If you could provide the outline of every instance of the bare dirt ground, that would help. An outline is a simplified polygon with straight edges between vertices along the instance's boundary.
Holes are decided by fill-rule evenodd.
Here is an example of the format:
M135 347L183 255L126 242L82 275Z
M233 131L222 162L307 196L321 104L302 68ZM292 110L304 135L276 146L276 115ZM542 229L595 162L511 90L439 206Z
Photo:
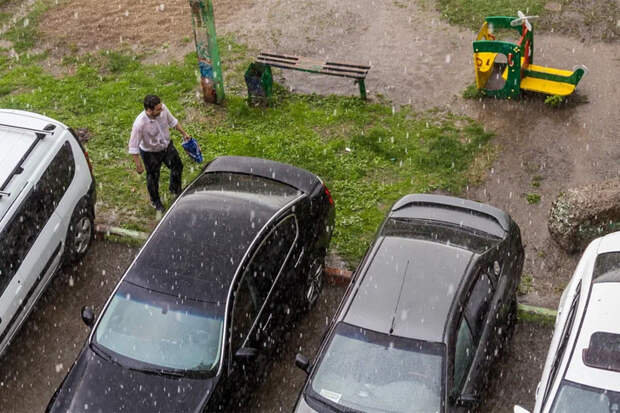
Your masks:
M472 31L451 26L441 20L429 1L359 0L355 2L344 0L230 0L215 0L214 4L218 34L231 33L254 49L336 59L344 61L371 63L372 67L366 83L372 100L384 95L396 105L409 104L418 111L438 107L473 117L496 133L497 156L482 186L467 189L464 196L492 204L508 211L521 228L526 249L524 273L531 285L522 301L532 304L554 307L580 256L564 254L550 239L546 225L550 205L562 189L618 176L620 149L617 143L620 127L620 92L617 80L620 76L618 30L618 5L608 1L582 1L574 3L583 9L594 10L589 17L567 6L561 14L570 35L536 33L535 63L567 69L584 63L590 70L566 105L556 109L545 105L541 96L530 95L519 101L465 100L459 95L473 80L471 41L475 35ZM52 56L58 58L68 51L86 52L98 49L128 48L148 54L147 60L162 62L180 58L193 49L191 22L187 0L63 0L46 12L41 27L46 43L40 47L52 50ZM351 81L285 70L278 76L289 88L302 92L356 94L357 90ZM528 193L541 195L539 203L530 205L525 198ZM559 3L550 2L549 7L562 9ZM599 23L588 22L588 18L605 19ZM536 188L533 181L541 182Z

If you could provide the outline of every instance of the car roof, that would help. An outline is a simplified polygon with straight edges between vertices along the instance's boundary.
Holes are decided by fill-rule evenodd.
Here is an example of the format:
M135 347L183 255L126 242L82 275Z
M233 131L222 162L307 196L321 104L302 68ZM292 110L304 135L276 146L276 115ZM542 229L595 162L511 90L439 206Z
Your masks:
M604 282L602 283L592 283L588 304L577 340L565 378L574 382L614 391L620 391L620 372L586 366L583 359L583 350L589 347L592 334L599 332L604 332L616 334L620 334L620 324L617 317L620 313L620 282Z
M147 242L126 275L125 280L150 289L203 301L222 303L226 301L230 285L248 250L261 231L280 210L302 196L298 190L273 180L246 174L225 172L205 172L187 188L166 215Z
M43 167L42 162L51 149L56 146L61 135L60 131L67 127L59 122L45 116L25 111L0 109L0 148L0 187L0 219L3 218L28 182L37 168ZM45 128L54 128L50 131L44 131Z
M318 184L322 183L318 177L309 171L287 164L265 159L239 156L223 156L215 159L207 166L206 171L211 172L223 171L243 173L259 176L287 184L296 188L306 193L310 193Z
M448 315L457 290L474 254L470 251L450 245L410 238L388 236L379 238L371 259L362 271L358 289L344 317L344 322L383 333L427 341L444 342L444 331Z

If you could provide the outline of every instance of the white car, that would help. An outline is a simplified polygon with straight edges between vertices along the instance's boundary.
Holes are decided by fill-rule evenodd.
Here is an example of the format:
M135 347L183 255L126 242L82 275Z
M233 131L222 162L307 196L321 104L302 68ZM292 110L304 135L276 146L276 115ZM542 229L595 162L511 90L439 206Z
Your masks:
M59 122L44 116L29 112L13 110L0 110L0 355L3 353L61 263L73 261L83 256L91 243L94 231L95 184L87 154L71 129Z
M537 387L534 413L613 413L620 412L620 232L616 232L597 239L589 244L561 298L553 336L541 379ZM519 406L515 406L514 413L523 413L528 411Z

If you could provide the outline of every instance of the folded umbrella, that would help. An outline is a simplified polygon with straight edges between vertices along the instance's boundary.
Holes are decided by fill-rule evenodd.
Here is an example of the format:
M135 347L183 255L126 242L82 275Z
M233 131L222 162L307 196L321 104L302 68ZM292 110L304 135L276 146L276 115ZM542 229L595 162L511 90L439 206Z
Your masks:
M183 148L188 155L198 163L200 163L204 160L199 146L196 140L193 137L188 140L182 143Z

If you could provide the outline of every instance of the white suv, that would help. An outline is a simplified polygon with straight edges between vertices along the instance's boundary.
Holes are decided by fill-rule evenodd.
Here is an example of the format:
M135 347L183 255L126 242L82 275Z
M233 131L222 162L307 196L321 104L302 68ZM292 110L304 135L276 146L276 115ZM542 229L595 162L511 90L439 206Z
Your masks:
M561 298L553 336L541 380L538 385L534 412L571 413L613 413L620 412L620 231L592 241L585 251L572 277ZM513 412L520 413L528 411L516 405Z
M57 121L41 115L17 110L0 110L0 355L3 353L61 263L77 260L84 255L92 240L94 229L95 184L87 154L71 129Z

